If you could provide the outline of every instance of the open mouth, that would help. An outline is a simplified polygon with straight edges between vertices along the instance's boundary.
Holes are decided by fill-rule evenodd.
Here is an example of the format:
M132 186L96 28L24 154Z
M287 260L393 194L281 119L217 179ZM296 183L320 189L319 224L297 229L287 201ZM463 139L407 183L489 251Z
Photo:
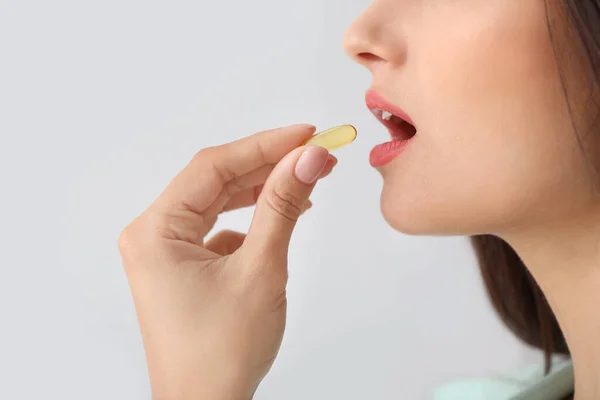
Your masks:
M416 135L417 131L416 127L410 122L395 114L390 111L375 107L370 110L382 124L387 127L393 140L408 140L412 138Z
M410 117L401 109L386 99L374 90L368 90L365 98L367 107L375 116L388 130L392 140L380 144L374 147L370 154L370 162L372 166L377 167L382 166L390 162L406 149L408 145L417 134L418 128Z
M392 103L373 89L367 91L365 98L366 104L369 109L382 124L388 128L393 141L407 141L413 138L416 134L418 129L412 119L401 109Z

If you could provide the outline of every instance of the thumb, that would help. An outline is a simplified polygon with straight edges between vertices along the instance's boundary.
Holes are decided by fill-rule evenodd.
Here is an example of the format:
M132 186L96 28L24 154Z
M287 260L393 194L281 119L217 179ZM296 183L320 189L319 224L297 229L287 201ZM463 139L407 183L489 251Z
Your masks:
M329 153L326 149L318 146L303 146L291 152L279 162L271 173L264 186L258 201L251 225L242 249L245 252L251 252L255 256L266 254L270 257L287 257L287 252L292 233L298 219L304 209L317 180L327 163Z

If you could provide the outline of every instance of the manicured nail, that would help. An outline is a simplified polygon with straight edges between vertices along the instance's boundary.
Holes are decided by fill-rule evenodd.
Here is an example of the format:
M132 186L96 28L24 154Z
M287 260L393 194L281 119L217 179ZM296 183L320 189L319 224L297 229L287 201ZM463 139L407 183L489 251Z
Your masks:
M312 184L317 179L327 163L329 153L325 148L318 146L308 146L297 162L295 169L295 175L297 179L306 184Z
M317 128L313 125L309 124L294 124L287 127L289 129L311 129L315 130Z

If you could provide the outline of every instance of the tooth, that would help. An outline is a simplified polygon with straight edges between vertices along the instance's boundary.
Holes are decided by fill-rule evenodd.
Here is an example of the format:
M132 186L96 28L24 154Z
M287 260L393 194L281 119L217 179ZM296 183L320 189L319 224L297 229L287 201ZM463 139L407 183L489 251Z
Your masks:
M390 120L392 116L392 114L391 113L387 111L383 111L381 117L384 120Z

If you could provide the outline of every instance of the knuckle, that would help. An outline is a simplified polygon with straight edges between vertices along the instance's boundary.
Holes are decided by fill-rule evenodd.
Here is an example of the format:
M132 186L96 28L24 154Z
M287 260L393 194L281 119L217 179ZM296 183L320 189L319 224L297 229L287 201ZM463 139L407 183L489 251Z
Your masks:
M202 215L197 214L193 211L185 210L178 210L156 216L156 230L159 236L167 239L181 241L196 244L202 244L204 234L197 228L200 226L213 225L213 221L206 221Z
M216 147L207 147L200 150L195 153L192 159L195 162L203 162L213 157L216 150Z
M133 221L120 232L118 239L118 249L123 261L125 267L133 263L135 263L146 257L149 248L157 248L157 242L152 233L156 230L151 227L148 224L146 220L140 216Z
M276 188L265 198L266 202L270 208L283 217L294 222L299 218L303 210L305 201L299 198L288 191L280 188Z
M118 239L118 248L119 252L123 257L128 256L133 253L133 251L137 244L138 240L137 221L134 221L124 228L120 233Z
M199 150L194 156L192 162L198 170L212 170L223 184L234 179L236 175L224 165L220 165L219 160L223 158L223 155L226 150L225 145L208 147Z
M259 156L263 164L269 164L270 159L268 161L267 153L262 142L258 139L255 143L256 148L256 152Z
M206 147L201 149L194 154L190 163L192 165L197 169L202 169L211 168L214 163L214 160L218 158L217 154L219 150L215 145L210 147Z
M228 197L231 197L240 192L246 189L246 187L241 183L239 179L235 178L229 181L228 181L226 185L225 186L225 190Z

